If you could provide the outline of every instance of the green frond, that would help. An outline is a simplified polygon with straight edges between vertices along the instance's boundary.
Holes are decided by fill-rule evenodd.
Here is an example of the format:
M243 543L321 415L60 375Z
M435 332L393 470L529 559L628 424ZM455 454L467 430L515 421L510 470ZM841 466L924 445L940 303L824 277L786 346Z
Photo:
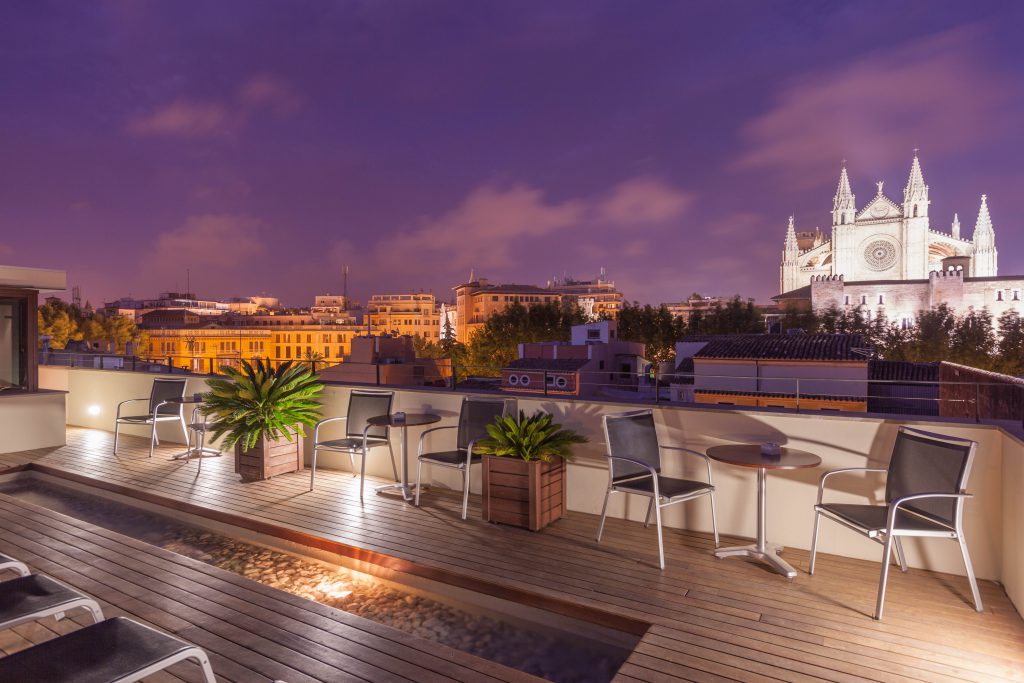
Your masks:
M518 457L524 460L540 460L548 462L556 458L571 460L573 456L571 450L573 444L584 443L588 440L576 432L553 422L553 418L550 414L538 412L528 416L522 410L517 417L506 416L495 418L494 422L486 426L489 438L479 441L474 449L483 454L506 457Z

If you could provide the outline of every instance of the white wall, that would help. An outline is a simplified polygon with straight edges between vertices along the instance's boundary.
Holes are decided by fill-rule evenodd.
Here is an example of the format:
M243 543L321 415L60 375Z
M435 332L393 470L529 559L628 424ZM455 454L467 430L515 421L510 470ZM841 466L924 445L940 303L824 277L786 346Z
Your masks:
M993 425L821 414L807 414L661 405L655 408L662 442L702 449L717 443L774 441L818 454L823 461L821 468L768 474L768 537L788 547L809 548L817 486L823 471L844 467L885 466L900 424L913 424L932 431L974 439L980 444L968 490L976 496L967 503L965 525L974 564L979 577L1002 581L1017 605L1024 605L1024 507L1019 492L1024 489L1024 443ZM607 481L600 415L638 407L634 403L519 397L518 406L528 412L540 409L551 412L558 421L589 436L591 442L578 447L577 461L569 466L569 509L599 514ZM151 376L139 373L41 367L41 382L47 387L69 389L67 423L112 430L113 407L123 398L148 395ZM720 532L751 538L755 533L755 488L754 471L715 463L713 470ZM443 414L445 425L455 423L463 394L444 390L398 389L394 410ZM912 566L963 574L957 544L949 540L906 543L907 557ZM834 524L824 522L819 547L821 551L878 561L882 547ZM883 482L855 475L835 478L827 501L879 501ZM710 532L710 510L704 500L666 508L664 518L666 525ZM609 515L642 521L646 501L617 493L609 506ZM703 465L699 459L668 455L663 466L666 476L702 477ZM344 416L351 387L330 384L324 394L325 416ZM425 470L424 480L439 486L459 487L458 473L441 468ZM368 462L368 473L390 476L386 450L377 449ZM427 448L451 448L454 429L429 437ZM348 469L347 457L323 453L320 466ZM415 474L415 451L421 428L409 428L410 476ZM204 390L202 379L190 379L189 392ZM479 468L473 468L472 490L479 493ZM99 406L99 414L90 414L89 406Z

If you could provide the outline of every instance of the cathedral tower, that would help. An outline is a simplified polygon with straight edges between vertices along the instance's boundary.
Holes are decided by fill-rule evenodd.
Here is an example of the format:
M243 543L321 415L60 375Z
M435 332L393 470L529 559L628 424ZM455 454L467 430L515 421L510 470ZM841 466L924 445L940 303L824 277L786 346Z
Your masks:
M928 187L924 181L919 160L915 149L912 165L907 184L904 190L903 215L904 216L903 243L906 254L903 277L907 279L923 279L928 277L928 238L929 230L928 207L930 203L928 196Z
M981 204L973 235L974 253L972 260L972 275L976 277L997 276L997 251L995 245L995 239L994 230L987 204L987 195L981 194Z
M833 218L832 235L834 273L852 273L854 262L853 240L856 218L856 207L855 196L852 191L844 160L833 203L832 220Z
M790 215L782 257L782 265L780 271L780 292L786 292L801 286L799 282L799 248L796 234L794 217Z
M833 222L833 226L851 224L854 222L856 214L855 197L851 188L846 167L844 161L836 193L834 197L832 214Z

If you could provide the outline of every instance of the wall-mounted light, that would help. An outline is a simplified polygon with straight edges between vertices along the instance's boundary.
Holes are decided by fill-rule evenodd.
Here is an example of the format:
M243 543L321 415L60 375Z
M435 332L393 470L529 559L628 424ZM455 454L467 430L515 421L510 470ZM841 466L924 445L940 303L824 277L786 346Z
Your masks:
M91 416L98 416L101 412L101 407L97 404L93 404L87 407L87 413Z

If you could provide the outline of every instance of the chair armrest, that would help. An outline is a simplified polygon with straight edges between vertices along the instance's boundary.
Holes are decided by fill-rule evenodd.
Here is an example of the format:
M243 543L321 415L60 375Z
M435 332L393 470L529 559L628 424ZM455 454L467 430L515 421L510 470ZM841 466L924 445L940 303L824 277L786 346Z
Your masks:
M822 475L819 484L819 488L817 500L818 506L822 503L826 480L833 475L846 473L861 472L888 473L888 470L883 468L841 468L843 469L830 470Z
M424 443L425 439L430 433L448 429L456 429L458 425L449 425L447 426L440 426L427 429L421 432L418 443L417 452L417 457L420 457L424 451Z
M619 460L630 463L637 466L648 470L649 475L657 479L657 471L652 466L645 462L638 460L622 456L607 455L609 460ZM608 471L612 471L610 467Z
M710 458L704 453L689 448L674 446L667 446L658 444L661 449L678 451L701 458L705 463L707 474L708 484L713 486Z
M347 415L342 417L338 417L326 418L319 421L315 424L314 431L314 445L319 442L319 431L321 426L327 423L338 421L342 421L347 420Z
M920 499L941 498L952 498L961 500L973 497L973 494L964 493L933 492L935 493L920 493L908 495L898 498L891 503L888 512L887 529L892 530L898 509L905 503Z
M148 398L136 398L122 401L117 404L116 415L115 419L118 419L120 414L121 408L124 405L131 402L148 401Z

